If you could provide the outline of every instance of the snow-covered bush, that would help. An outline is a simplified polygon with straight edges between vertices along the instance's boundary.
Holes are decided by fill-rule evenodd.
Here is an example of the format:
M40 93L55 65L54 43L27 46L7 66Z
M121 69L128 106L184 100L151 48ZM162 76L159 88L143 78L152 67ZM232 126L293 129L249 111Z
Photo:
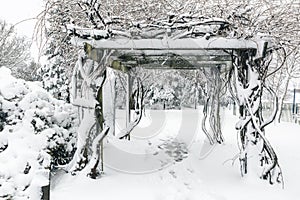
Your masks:
M63 58L60 56L55 56L50 59L47 60L47 64L40 68L38 72L39 76L43 77L42 78L43 89L44 88L52 95L56 98L62 100L69 101L69 87L68 89L69 82L68 78L66 74L66 67L63 65L65 64Z
M77 124L77 116L73 106L62 101L55 99L46 91L39 86L38 83L28 82L12 77L9 69L0 66L0 164L0 199L39 199L40 189L43 185L47 185L49 170L69 162L75 150L74 148L76 140L75 135Z
M163 109L170 108L174 108L174 107L179 105L179 101L177 98L173 89L169 87L163 87L159 89L157 87L153 87L152 89L151 87L151 92L149 95L151 104L158 103L163 105Z

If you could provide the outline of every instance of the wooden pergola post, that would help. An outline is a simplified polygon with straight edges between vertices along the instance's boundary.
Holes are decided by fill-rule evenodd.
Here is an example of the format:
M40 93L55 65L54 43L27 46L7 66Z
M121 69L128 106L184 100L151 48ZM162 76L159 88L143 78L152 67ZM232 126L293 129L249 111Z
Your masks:
M127 85L126 92L126 128L128 128L131 120L130 118L131 116L131 107L130 109L131 103L131 98L132 88L131 77L130 73L127 73L126 77L127 79L127 83L126 87ZM130 140L130 134L128 137L128 140Z

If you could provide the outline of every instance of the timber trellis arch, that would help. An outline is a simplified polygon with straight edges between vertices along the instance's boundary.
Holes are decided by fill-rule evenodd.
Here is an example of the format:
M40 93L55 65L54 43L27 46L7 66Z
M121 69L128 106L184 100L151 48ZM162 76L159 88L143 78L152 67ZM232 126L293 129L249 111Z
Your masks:
M236 125L239 136L239 144L240 152L239 157L242 176L247 173L248 152L250 148L254 146L260 150L259 155L262 168L261 178L266 179L271 183L278 182L283 182L282 175L277 156L272 147L265 136L264 128L273 121L276 112L267 120L263 119L261 111L261 95L265 86L264 81L270 60L270 43L263 38L245 39L230 37L230 24L221 19L185 18L180 16L170 23L170 19L155 21L151 24L142 24L134 25L127 31L111 27L106 30L99 30L87 29L71 26L67 27L71 36L73 44L85 48L79 53L72 79L72 103L77 106L80 114L80 126L78 130L77 150L73 159L69 165L69 170L73 172L84 170L94 179L103 171L103 139L108 133L111 125L103 118L103 99L102 88L106 78L106 68L110 67L128 74L128 84L130 81L129 71L134 67L180 69L197 69L201 67L213 67L217 66L221 69L230 67L229 76L234 86L229 88L239 108L240 119ZM130 132L140 120L142 105L142 98L137 98L135 106L140 115L130 123L129 92L127 98L127 128L120 133L119 138L130 137ZM207 134L211 143L222 142L221 135L211 136ZM130 83L128 85L127 91L130 91ZM140 82L138 88L143 87ZM266 89L273 94L272 90Z

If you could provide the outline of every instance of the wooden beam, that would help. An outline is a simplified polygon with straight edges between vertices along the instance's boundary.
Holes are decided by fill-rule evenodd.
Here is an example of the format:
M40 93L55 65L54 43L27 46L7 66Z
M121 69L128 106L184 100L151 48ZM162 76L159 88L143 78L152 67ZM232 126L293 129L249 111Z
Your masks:
M93 46L88 43L84 43L84 50L88 58L94 61L99 62L103 56L103 53L104 49L97 49L93 47Z
M213 37L209 39L201 38L193 38L173 39L169 38L165 39L127 39L121 38L117 39L103 40L93 41L93 47L98 49L115 50L166 50L170 51L175 50L225 50L258 49L258 44L252 40L238 39L232 39L220 37ZM82 39L77 43L88 43L91 41Z
M120 61L118 60L113 60L109 66L110 67L113 69L121 71L125 73L129 72L129 68Z
M159 60L161 61L165 60L169 60L174 59L172 60L177 60L182 59L180 60L195 61L230 61L232 60L231 55L227 54L218 54L218 53L214 51L209 53L207 51L203 56L202 52L198 52L198 55L189 55L173 54L167 53L169 54L149 55L142 54L132 55L127 52L117 57L115 56L111 59L116 60L118 60L122 62L151 62Z
M211 55L189 56L180 56L176 55L160 56L141 56L143 55L135 56L131 56L125 55L120 57L116 57L112 58L118 60L113 60L110 66L114 69L116 69L124 72L128 72L130 68L140 67L150 69L175 69L192 70L201 68L206 67L222 66L227 66L231 64L231 55Z

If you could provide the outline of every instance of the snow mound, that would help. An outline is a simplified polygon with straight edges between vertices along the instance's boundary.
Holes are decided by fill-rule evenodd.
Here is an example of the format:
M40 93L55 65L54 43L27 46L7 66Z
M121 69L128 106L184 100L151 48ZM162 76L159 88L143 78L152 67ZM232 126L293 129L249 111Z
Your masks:
M10 70L4 67L0 67L0 164L0 199L39 199L41 196L41 187L48 185L50 169L68 163L73 155L76 139L77 114L73 106L62 101L55 99L46 91L37 84L14 78L11 74Z

